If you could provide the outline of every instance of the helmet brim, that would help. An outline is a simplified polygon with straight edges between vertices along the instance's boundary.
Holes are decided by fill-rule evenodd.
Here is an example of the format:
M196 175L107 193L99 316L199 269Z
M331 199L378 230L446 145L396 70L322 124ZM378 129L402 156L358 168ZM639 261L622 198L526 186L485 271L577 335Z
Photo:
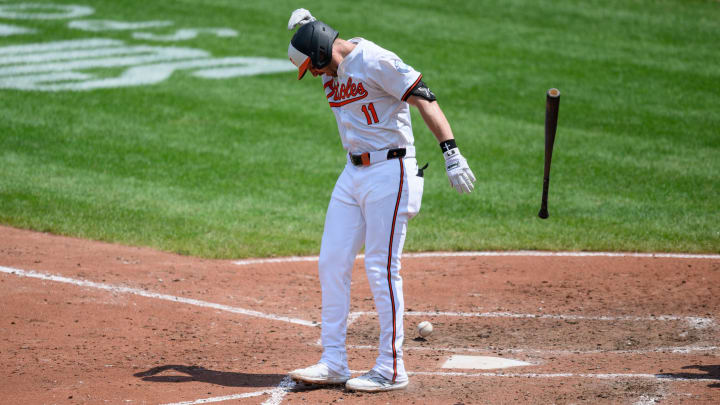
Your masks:
M288 49L288 56L291 62L298 67L298 80L302 79L306 72L311 61L310 57L297 49L290 42Z
M298 67L298 80L301 80L304 76L311 61L310 57L307 57L303 63Z

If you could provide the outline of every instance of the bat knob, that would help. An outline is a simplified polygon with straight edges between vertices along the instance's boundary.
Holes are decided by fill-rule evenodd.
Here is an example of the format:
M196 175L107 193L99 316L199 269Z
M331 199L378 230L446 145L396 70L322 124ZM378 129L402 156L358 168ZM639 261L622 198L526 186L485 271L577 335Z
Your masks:
M542 219L546 219L549 217L549 213L548 213L547 209L543 208L541 208L538 214L538 216Z

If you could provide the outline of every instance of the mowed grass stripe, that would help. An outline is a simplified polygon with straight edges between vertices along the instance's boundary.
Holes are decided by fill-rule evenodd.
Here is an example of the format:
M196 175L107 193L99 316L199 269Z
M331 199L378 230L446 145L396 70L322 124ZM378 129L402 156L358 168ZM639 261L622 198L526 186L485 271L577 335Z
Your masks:
M478 179L476 193L459 197L448 185L439 148L415 110L413 116L419 163L429 162L422 213L410 223L406 251L524 249L720 252L720 188L719 91L720 55L713 44L720 33L718 5L712 1L514 1L367 2L352 14L318 1L302 5L336 27L344 38L360 35L390 49L419 70L435 92ZM210 257L287 256L317 254L328 199L345 159L334 119L324 99L319 81L310 77L298 82L292 73L216 80L201 79L181 70L162 83L149 86L65 93L25 92L0 89L0 222L15 226ZM173 20L174 26L149 31L165 35L189 27L229 27L240 33L231 39L204 35L179 43L159 44L133 39L129 31L88 33L67 28L67 21L1 20L8 23L39 29L36 35L0 38L0 46L96 37L125 41L126 45L178 46L206 50L214 57L259 56L284 59L290 35L284 26L295 4L284 0L269 8L260 2L213 0L202 4L182 0L172 6L95 1L93 18L123 21ZM542 180L544 95L549 87L558 87L562 94L550 192L550 218L544 222L537 218ZM113 78L122 70L92 72Z

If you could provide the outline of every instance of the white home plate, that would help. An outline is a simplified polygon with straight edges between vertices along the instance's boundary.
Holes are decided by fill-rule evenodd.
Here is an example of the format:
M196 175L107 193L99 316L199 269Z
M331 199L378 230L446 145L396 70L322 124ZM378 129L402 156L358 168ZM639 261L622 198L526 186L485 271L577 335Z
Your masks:
M442 368L451 369L493 369L515 367L532 365L532 363L503 358L482 356L452 355L442 366Z

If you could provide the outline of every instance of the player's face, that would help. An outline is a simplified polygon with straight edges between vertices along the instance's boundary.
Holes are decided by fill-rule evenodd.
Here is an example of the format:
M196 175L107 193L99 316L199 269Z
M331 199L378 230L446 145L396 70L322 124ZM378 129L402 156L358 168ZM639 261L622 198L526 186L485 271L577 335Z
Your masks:
M319 75L325 74L331 76L336 76L336 71L333 71L332 67L332 63L328 65L321 69L318 69L313 66L312 62L310 62L308 68L314 77L316 77Z

